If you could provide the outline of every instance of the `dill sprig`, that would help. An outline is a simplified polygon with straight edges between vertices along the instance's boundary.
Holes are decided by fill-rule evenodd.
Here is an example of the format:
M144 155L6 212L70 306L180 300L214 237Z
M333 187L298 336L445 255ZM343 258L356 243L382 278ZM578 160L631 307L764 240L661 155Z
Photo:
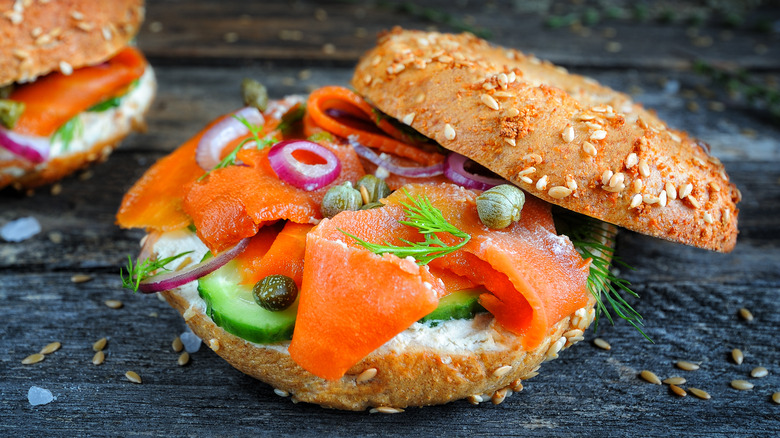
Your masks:
M62 150L66 152L69 148L72 141L82 133L84 127L79 115L77 115L58 128L52 135L52 142L59 141L63 142Z
M372 243L339 229L343 233L357 241L360 245L376 254L390 253L400 258L413 257L419 265L425 265L434 259L451 253L463 247L472 238L469 234L462 231L447 221L443 216L440 210L433 206L428 198L424 195L414 198L404 189L405 194L410 202L401 202L408 219L398 222L415 228L426 238L421 242L415 242L399 239L408 246L391 245L387 240L384 245ZM448 233L463 240L459 243L450 247L440 239L436 233Z
M275 139L267 137L261 139L259 135L263 127L262 125L256 125L250 122L245 117L234 115L231 116L247 127L252 136L243 140L226 156L210 170L203 174L197 181L201 181L209 175L212 171L230 166L236 164L237 156L238 152L250 141L255 141L258 151L275 143Z
M153 260L149 258L141 262L138 261L134 264L131 257L128 255L128 263L126 267L127 273L125 275L125 269L120 268L120 275L122 282L122 286L137 292L141 281L154 275L157 270L161 269L169 271L165 266L171 262L193 251L187 251L165 258L158 260Z
M614 326L614 322L610 309L619 317L625 320L640 332L648 341L653 342L651 338L642 330L643 318L624 298L625 294L638 298L638 294L631 289L629 281L614 274L610 269L611 263L632 270L635 269L614 255L614 249L610 243L614 242L614 233L604 228L601 222L585 216L564 214L557 216L558 220L564 223L565 233L569 237L577 251L585 258L591 258L590 272L587 281L587 287L596 300L597 306L597 311L594 323L594 331L598 329L599 316L603 313Z

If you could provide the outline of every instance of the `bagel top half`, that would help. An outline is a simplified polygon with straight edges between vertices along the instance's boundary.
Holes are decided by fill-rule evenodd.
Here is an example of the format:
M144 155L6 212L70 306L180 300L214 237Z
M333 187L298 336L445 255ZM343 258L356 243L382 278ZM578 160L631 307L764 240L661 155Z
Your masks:
M682 131L672 129L652 113L642 108L626 95L521 52L492 45L470 34L457 35L396 29L380 37L378 45L363 56L354 73L351 86L378 109L408 125L446 148L471 158L535 196L562 207L647 235L721 252L731 251L736 243L738 203L741 195L718 159L708 154L708 146Z

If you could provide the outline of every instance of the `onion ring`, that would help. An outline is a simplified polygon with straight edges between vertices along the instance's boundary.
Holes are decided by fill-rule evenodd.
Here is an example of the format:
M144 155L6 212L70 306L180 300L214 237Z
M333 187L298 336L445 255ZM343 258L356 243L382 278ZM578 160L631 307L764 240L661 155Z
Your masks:
M465 168L466 163L474 161L462 155L453 152L448 155L445 161L445 168L444 172L445 176L453 182L467 188L481 190L485 190L507 182L502 178L490 177L469 172Z
M236 139L247 134L249 130L242 122L236 119L239 117L254 125L260 125L264 124L264 118L262 114L259 110L253 107L244 107L218 122L207 131L201 138L198 144L195 155L196 161L200 167L207 171L213 169L222 159L221 155L223 150L227 144Z
M36 164L45 162L49 155L50 143L48 138L28 136L20 134L1 128L0 129L0 146L12 153L26 160Z
M307 140L286 140L273 145L268 154L269 163L280 179L306 191L316 190L332 182L339 176L341 169L341 164L337 156L325 147ZM297 151L305 151L313 154L325 161L325 164L311 164L303 163L292 155Z
M354 138L350 136L348 142L359 156L386 170L391 173L407 177L418 178L430 177L443 174L445 166L443 162L428 166L423 167L417 166L401 166L393 163L390 158L385 158L385 154L379 155L371 149L361 144Z

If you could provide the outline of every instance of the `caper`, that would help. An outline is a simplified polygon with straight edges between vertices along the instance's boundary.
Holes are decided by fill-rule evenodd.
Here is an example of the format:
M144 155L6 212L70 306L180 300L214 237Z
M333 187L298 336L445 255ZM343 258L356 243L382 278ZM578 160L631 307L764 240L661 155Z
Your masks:
M243 100L245 105L254 107L261 111L265 111L268 104L268 96L266 87L257 81L249 78L244 78L241 84L241 89Z
M360 178L356 183L356 189L360 191L363 196L363 202L367 204L369 203L376 202L390 195L391 191L385 181L373 175L368 174ZM360 187L365 187L365 194L363 189Z
M329 189L322 200L321 211L323 217L331 218L342 211L358 211L363 204L362 197L359 191L353 188L351 182L348 181L343 184L335 186Z
M521 211L525 201L525 196L523 192L515 186L508 184L503 184L492 188L479 195L476 199L477 208L479 217L482 223L489 228L494 229L502 229L508 227L511 223L519 220L521 216Z
M256 303L265 309L271 311L281 311L291 306L296 300L298 293L298 288L292 278L284 275L269 275L256 283L253 288L253 295Z
M1 125L8 129L12 129L24 111L25 107L24 103L6 99L0 99L0 125Z

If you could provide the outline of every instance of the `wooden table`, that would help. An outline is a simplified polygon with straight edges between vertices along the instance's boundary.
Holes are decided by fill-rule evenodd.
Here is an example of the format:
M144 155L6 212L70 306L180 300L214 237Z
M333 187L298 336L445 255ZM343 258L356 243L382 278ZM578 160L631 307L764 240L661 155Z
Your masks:
M61 182L59 195L43 188L31 197L7 190L0 193L0 224L28 215L39 219L43 232L22 243L0 242L0 298L5 317L0 326L0 435L204 435L284 435L579 436L624 435L777 436L780 432L780 406L772 402L771 394L780 390L780 350L777 339L780 316L780 121L761 106L731 95L718 83L691 70L696 59L720 69L743 68L747 79L776 88L780 71L780 11L776 4L729 13L703 8L699 2L677 2L674 11L655 5L626 6L632 2L527 2L432 1L422 8L410 2L315 2L175 1L151 1L138 43L156 67L160 91L149 117L149 133L131 136L108 162ZM542 367L541 374L501 405L459 402L392 415L332 411L278 397L271 388L236 371L204 346L185 367L178 366L170 341L185 330L183 320L161 300L122 290L118 273L128 254L136 255L141 232L116 228L113 218L123 194L151 163L195 133L205 122L239 105L238 84L243 77L254 77L267 84L274 98L326 84L347 84L356 58L373 44L373 35L396 24L421 29L489 31L491 41L513 46L630 93L669 122L708 142L742 192L740 234L736 250L726 255L681 246L628 232L619 235L617 253L636 270L622 272L642 298L632 302L645 317L650 343L626 324L600 324L598 335L612 345L610 352L592 346L592 330L584 342ZM667 386L649 384L637 376L645 368L663 378L682 375L689 381L681 387L706 389L712 399L674 396ZM32 407L27 400L27 389L34 385L49 389L58 398L50 404ZM63 347L35 365L21 365L21 360L54 340ZM92 366L92 342L107 336L106 363ZM741 392L730 387L732 379L749 379L756 388ZM701 364L698 371L682 371L673 365L679 359ZM128 369L140 373L144 384L133 384L123 377ZM767 378L751 378L750 371L760 365L770 370ZM730 359L732 348L742 349L745 359L739 366ZM88 274L93 280L78 285L70 280L75 274ZM108 299L122 300L124 307L115 310L103 304ZM752 310L752 322L739 317L741 307Z

